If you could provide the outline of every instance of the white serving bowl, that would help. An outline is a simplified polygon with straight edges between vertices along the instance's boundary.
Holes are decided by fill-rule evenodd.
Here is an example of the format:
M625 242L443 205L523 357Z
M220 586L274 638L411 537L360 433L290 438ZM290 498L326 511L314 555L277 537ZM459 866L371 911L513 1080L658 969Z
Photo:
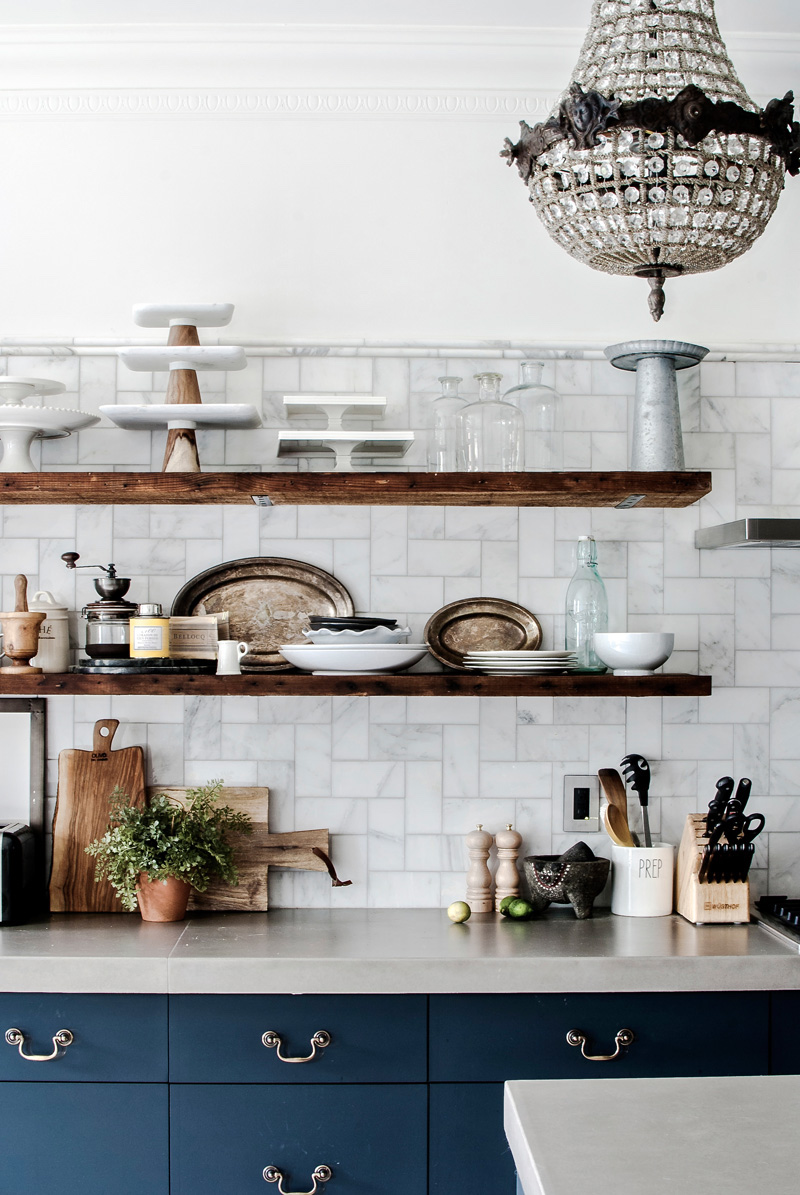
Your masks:
M317 630L304 630L303 634L310 643L321 645L343 645L348 643L353 645L384 644L396 644L406 640L411 633L410 628L390 628L383 626L378 626L359 631L350 629L344 629L337 631L327 628L321 628Z
M384 644L356 645L351 643L326 645L317 644L283 645L279 649L284 658L295 667L320 675L332 675L370 673L390 673L402 671L409 668L423 658L428 652L427 644Z
M674 645L674 634L650 632L636 633L606 633L594 633L593 640L594 651L601 661L613 670L614 674L623 676L650 675L667 660L672 653Z

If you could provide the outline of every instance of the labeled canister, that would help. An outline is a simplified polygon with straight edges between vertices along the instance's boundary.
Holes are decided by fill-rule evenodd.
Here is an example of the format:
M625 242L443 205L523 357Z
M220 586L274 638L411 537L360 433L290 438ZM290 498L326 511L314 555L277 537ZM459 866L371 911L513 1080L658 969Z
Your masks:
M130 619L130 657L135 658L170 658L170 641L169 618L163 616L161 603L143 603L138 606L137 614Z
M29 610L45 613L46 617L39 627L38 652L31 662L32 666L40 668L46 673L64 673L69 670L70 654L68 619L68 607L59 604L49 591L37 591L29 603Z

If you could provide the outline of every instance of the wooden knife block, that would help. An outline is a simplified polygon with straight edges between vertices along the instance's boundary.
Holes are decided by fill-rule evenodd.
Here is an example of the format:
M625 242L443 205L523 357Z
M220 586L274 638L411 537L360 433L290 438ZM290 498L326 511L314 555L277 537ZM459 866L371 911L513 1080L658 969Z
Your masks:
M707 842L705 815L695 814L687 817L678 853L676 875L676 905L678 913L695 924L736 924L749 922L750 885L748 880L725 883L701 883L698 877L704 849Z

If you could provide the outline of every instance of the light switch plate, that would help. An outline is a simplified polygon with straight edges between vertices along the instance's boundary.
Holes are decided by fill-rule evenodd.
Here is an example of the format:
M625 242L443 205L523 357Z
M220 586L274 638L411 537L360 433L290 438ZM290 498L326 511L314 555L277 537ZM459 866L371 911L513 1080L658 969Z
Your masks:
M569 775L564 777L564 810L563 827L564 831L582 831L588 833L599 832L599 780L598 776L583 776Z

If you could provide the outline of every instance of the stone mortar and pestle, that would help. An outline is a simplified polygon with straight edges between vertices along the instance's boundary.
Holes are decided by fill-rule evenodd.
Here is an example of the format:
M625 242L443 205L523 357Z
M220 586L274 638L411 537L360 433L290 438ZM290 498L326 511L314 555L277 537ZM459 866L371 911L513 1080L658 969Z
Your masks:
M5 657L11 662L0 668L0 673L21 676L42 673L42 668L30 666L30 661L39 651L39 627L46 617L46 612L29 611L27 601L27 578L21 574L15 577L15 610L11 612L0 612L0 622L2 626Z
M577 919L586 919L592 916L593 903L606 884L610 868L610 860L596 857L586 843L579 842L561 855L530 856L523 859L524 874L530 894L530 902L537 912L542 912L551 902L571 904Z

